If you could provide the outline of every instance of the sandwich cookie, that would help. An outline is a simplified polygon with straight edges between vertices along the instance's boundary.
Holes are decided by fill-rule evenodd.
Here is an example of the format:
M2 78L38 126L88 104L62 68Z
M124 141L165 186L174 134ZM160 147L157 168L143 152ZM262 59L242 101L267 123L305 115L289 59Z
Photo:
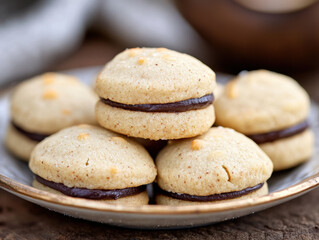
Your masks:
M214 99L213 91L216 84L215 79L215 73L208 67L198 60L188 55L163 48L136 48L126 50L118 55L106 65L97 78L96 90L101 99L96 106L96 117L99 124L104 127L119 133L133 137L145 138L155 140L176 139L192 137L206 132L213 124L215 119L214 108L212 103Z
M67 128L47 138L37 145L31 155L29 166L35 177L33 184L34 187L54 193L67 195L72 197L106 201L113 204L138 205L143 205L148 203L148 196L146 190L146 185L153 182L156 176L156 167L151 157L143 147L135 142L129 139L99 127L84 125L80 125Z
M241 74L227 84L223 93L215 103L215 107L217 118L216 123L218 125L232 128L244 134L256 142L263 149L273 162L274 166L274 170L281 170L293 167L307 160L312 155L314 142L314 137L307 120L310 102L309 97L305 91L298 83L288 76L264 70L258 70Z
M181 140L169 143L159 154L156 159L156 164L158 171L157 181L158 187L158 192L156 198L157 204L172 205L188 205L213 203L225 201L230 201L234 199L242 199L260 196L267 194L268 190L266 181L271 176L273 168L273 164L266 154L251 140L243 135L231 129L219 127L213 127L206 133L195 138Z
M88 87L72 76L54 73L47 73L26 81L18 85L11 96L11 123L6 138L6 146L13 154L22 159L28 161L31 153L36 144L53 133L57 132L63 128L83 123L94 124L96 123L94 112L94 107L97 101L97 97L93 90Z

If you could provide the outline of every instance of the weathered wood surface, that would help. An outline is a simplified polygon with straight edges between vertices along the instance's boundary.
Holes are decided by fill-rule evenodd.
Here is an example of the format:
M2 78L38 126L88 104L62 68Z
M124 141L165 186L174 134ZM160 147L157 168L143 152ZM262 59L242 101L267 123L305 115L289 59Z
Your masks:
M63 240L80 239L92 239L96 240L103 239L192 239L196 240L201 239L265 239L305 239L319 239L319 188L309 193L296 199L270 209L237 219L213 225L203 227L181 230L160 230L154 231L132 230L72 218L53 212L23 200L8 193L0 189L0 239L10 240L17 239L59 239Z

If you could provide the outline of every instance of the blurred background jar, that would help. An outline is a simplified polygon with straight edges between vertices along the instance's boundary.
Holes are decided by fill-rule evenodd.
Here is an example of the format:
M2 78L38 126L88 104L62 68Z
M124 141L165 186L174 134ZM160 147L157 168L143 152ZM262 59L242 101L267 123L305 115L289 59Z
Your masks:
M202 36L210 43L210 50L216 59L215 63L224 70L235 73L243 69L251 69L264 68L282 72L289 72L302 71L312 69L318 66L319 58L319 3L315 0L175 0L176 4L179 10L182 14L195 29Z
M59 71L69 69L103 65L123 49L133 47L165 47L192 55L211 67L216 71L236 74L241 71L262 68L296 76L294 72L303 74L315 70L319 73L319 25L319 2L315 0L164 0L157 1L143 0L53 0L1 0L0 8L0 90L16 81L20 81L45 71Z

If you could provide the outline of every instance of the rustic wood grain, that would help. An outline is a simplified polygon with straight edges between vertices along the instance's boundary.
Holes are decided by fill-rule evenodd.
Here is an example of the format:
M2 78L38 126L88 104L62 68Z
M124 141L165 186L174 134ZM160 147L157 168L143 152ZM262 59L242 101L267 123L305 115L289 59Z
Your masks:
M269 239L319 239L319 188L305 195L286 203L258 213L237 219L213 225L203 227L181 230L162 230L150 231L125 229L68 217L61 214L55 213L23 200L8 193L0 189L0 239L59 239L63 240L80 239L163 239L222 239L260 239L264 240Z

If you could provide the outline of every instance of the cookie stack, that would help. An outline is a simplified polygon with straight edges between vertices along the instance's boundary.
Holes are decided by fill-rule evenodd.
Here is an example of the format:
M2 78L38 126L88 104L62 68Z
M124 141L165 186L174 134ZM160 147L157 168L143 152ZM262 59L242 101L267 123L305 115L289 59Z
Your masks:
M148 203L149 198L145 190L147 185L155 181L156 204L179 205L206 204L261 196L268 193L267 182L273 171L273 164L267 154L271 157L276 167L278 163L275 157L281 155L277 152L285 148L296 148L295 142L302 139L307 146L302 155L303 160L311 154L312 134L304 125L309 107L309 98L296 84L285 78L269 72L259 71L247 74L245 80L235 80L230 82L224 90L218 91L220 96L214 103L214 93L216 85L215 74L210 68L191 56L163 48L136 48L125 50L108 63L97 77L95 88L99 99L95 107L95 117L100 127L83 124L67 128L47 137L35 147L31 155L29 166L35 176L34 186L52 193L107 202L112 204L143 205ZM141 144L154 146L158 150L163 147L163 141L168 142L153 160L150 155ZM268 143L259 143L260 138L285 135ZM273 97L272 92L282 92L284 100ZM285 164L286 168L302 161L290 158L295 164ZM13 117L13 123L21 127L21 121ZM215 121L215 104L218 127L212 127ZM274 82L280 83L279 89ZM75 109L80 113L82 109Z
M155 140L170 140L168 145L160 152L155 161L158 170L157 181L157 195L156 200L158 204L181 205L210 203L219 200L228 201L235 198L245 198L267 194L268 190L266 181L272 173L272 163L256 144L245 136L230 129L218 128L211 128L215 120L214 108L213 104L214 96L213 92L216 85L215 74L210 68L191 56L162 48L137 48L124 51L107 64L97 78L96 89L100 99L96 107L96 115L98 123L105 128L127 136Z

